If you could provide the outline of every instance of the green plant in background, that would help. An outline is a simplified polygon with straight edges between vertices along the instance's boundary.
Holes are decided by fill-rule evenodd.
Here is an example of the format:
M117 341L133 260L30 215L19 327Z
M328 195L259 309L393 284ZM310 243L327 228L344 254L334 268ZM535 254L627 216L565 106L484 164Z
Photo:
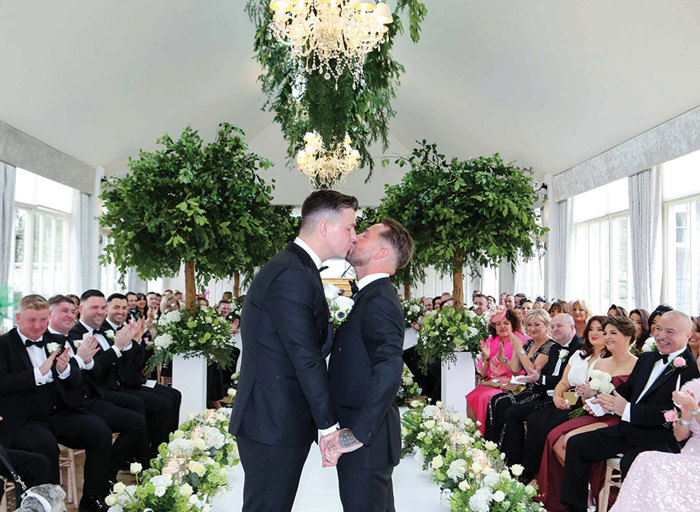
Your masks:
M111 240L100 259L105 264L113 262L123 274L132 266L143 280L175 276L185 265L186 295L189 310L193 311L195 303L195 280L200 286L213 278L225 278L240 272L250 271L284 243L281 233L287 229L287 225L279 222L281 217L289 217L290 209L271 205L274 181L269 185L256 173L260 169L268 169L272 163L249 150L242 129L223 122L213 143L205 144L196 130L187 126L177 140L165 134L157 140L163 149L151 152L140 150L138 158L129 160L130 171L126 176L109 178L102 196L105 211L98 220L107 229Z
M436 144L428 144L424 139L408 156L395 160L400 167L410 167L399 184L387 187L379 210L395 213L396 217L412 234L416 247L417 261L432 264L440 273L452 273L454 307L459 310L463 304L463 272L466 268L472 276L476 276L482 266L496 267L506 260L513 267L519 258L529 259L540 245L540 237L547 230L540 225L534 206L538 199L533 185L531 169L504 162L499 155L461 160L454 158L450 161L437 151Z
M279 123L288 145L287 152L291 161L302 147L305 133L314 131L323 137L325 148L335 147L347 133L351 139L353 148L358 150L361 157L360 166L370 168L366 182L371 178L374 162L369 150L371 143L380 142L385 150L388 146L388 122L396 114L391 105L405 68L390 55L395 37L404 31L401 14L406 13L411 39L415 42L419 41L421 24L427 12L425 4L418 0L398 0L393 13L393 22L389 27L386 40L378 49L367 56L364 68L364 85L354 89L351 74L346 69L338 80L326 79L317 72L299 74L292 61L287 47L277 41L268 31L273 14L266 0L248 0L246 10L256 28L254 44L255 58L262 67L262 74L258 77L267 100L262 108L275 113L275 121Z

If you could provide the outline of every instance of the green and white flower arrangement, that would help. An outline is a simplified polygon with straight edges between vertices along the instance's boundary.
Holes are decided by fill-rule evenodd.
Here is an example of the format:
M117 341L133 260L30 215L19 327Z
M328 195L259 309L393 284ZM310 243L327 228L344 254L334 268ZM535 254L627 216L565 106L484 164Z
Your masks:
M412 324L417 323L420 317L424 315L426 311L421 299L408 299L401 302L401 303L405 321L405 328L413 328Z
M341 290L333 284L326 284L324 287L324 293L328 303L330 312L330 320L336 327L346 321L354 305L354 301L349 297L341 295Z
M533 500L537 488L522 484L516 478L522 474L524 468L518 464L508 468L504 461L504 455L499 452L496 443L483 440L474 423L470 420L461 421L461 417L453 412L444 410L439 402L434 405L423 405L417 401L410 403L414 408L404 413L402 420L403 455L416 449L416 460L430 473L431 477L441 488L441 501L454 512L476 511L481 512L532 511L544 511L543 507Z
M653 336L646 339L641 349L642 353L657 351L658 351L658 348L654 337Z
M223 368L228 368L231 364L231 348L233 344L230 329L229 322L213 308L206 306L198 306L193 314L185 310L176 310L166 313L160 317L155 326L154 352L146 364L146 373L150 372L160 363L169 362L176 353L186 358L197 357L210 357Z
M405 405L415 398L419 396L422 390L414 380L414 376L408 367L404 364L400 386L396 396L396 403L401 406Z
M478 315L471 310L463 309L458 311L450 307L445 307L435 313L424 317L423 326L419 333L417 348L420 358L422 368L427 369L428 365L436 360L449 361L455 361L454 352L470 352L474 354L480 353L480 341L488 339L489 314Z
M136 479L136 485L116 484L105 500L109 512L155 512L162 511L185 512L210 512L212 499L220 492L227 489L228 475L231 468L239 463L238 451L234 438L228 432L230 409L206 410L198 415L191 415L174 433L170 434L169 442L160 444L158 457L151 461L151 468L143 470L141 464L133 463L130 468Z

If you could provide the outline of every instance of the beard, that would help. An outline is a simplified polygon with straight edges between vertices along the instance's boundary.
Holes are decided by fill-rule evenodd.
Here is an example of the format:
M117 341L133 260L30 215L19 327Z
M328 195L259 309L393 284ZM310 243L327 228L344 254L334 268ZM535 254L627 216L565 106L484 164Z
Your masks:
M345 260L354 267L361 267L367 264L370 260L372 256L371 251L361 249L356 246L349 250Z

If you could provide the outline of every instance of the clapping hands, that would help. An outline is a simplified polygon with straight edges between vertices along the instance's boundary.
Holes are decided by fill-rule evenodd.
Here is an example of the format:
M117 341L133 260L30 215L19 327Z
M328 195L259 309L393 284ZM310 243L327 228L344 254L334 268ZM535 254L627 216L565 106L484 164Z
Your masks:
M325 436L320 436L319 445L323 460L322 467L332 467L337 465L338 460L342 454L351 452L356 450L363 446L361 442L355 438L351 430L347 428L343 428Z

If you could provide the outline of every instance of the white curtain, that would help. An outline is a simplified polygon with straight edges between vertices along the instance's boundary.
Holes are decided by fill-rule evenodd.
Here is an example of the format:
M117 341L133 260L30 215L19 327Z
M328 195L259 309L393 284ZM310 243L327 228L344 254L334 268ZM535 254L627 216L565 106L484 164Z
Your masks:
M90 221L90 195L74 189L73 194L73 253L75 256L72 260L73 291L79 295L84 291L89 288L90 282L90 263L92 256L90 248L90 229L89 225Z
M12 255L11 251L15 210L14 206L16 175L16 168L6 163L0 162L0 196L2 199L2 205L0 208L0 283L8 283L10 270L12 263Z
M573 199L569 198L558 202L548 201L547 226L550 230L548 234L547 261L548 276L547 285L547 298L569 300L571 291L571 251L573 235Z
M652 310L661 302L662 266L662 237L661 232L662 216L661 173L659 167L655 167L631 176L628 179L632 252L632 273L636 307Z

